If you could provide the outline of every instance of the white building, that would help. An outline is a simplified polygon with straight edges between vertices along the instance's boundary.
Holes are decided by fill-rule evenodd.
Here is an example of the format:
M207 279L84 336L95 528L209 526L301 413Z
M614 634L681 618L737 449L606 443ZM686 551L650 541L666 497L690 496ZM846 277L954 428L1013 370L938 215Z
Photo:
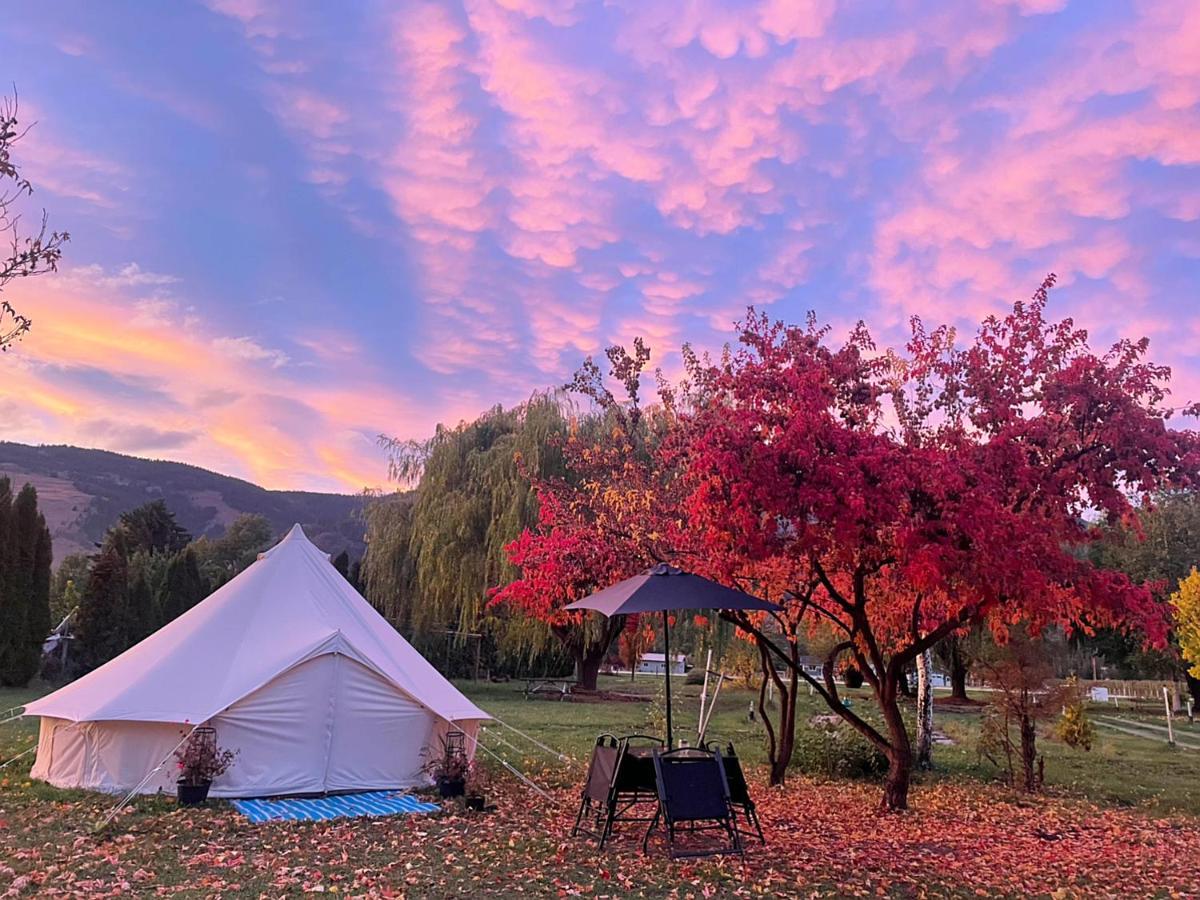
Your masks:
M666 656L662 653L648 652L642 654L638 664L637 673L642 674L663 674L666 664ZM686 657L682 654L673 656L671 666L671 674L682 675L686 673Z

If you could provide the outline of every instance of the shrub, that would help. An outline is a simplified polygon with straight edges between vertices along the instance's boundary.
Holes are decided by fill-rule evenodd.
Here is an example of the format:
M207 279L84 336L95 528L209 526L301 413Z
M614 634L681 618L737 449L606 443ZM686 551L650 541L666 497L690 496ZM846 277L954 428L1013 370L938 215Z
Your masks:
M872 779L886 773L888 767L886 757L849 726L839 725L820 725L798 731L793 757L794 763L803 773L831 777Z
M1083 695L1076 680L1073 676L1066 685L1071 700L1065 707L1056 727L1056 735L1072 748L1089 751L1095 736L1095 729L1086 712Z

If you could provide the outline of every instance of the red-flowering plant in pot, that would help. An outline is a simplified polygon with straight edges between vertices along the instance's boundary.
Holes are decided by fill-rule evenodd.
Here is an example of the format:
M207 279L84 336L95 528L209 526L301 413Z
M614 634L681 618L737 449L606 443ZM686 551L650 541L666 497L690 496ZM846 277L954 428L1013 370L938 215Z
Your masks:
M178 772L177 787L177 797L182 806L195 806L205 802L213 780L224 774L233 765L239 751L218 747L215 730L209 727L198 727L193 730L175 751Z

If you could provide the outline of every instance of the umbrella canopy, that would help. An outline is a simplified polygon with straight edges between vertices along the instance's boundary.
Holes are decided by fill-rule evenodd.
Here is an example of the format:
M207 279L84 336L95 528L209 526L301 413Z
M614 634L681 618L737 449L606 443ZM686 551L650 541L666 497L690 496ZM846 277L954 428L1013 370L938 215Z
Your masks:
M665 564L658 564L644 573L626 579L567 606L568 610L593 609L607 616L685 609L724 609L778 611L781 607L702 577Z
M664 667L667 747L673 747L669 630L668 611L683 609L723 609L777 611L783 607L665 564L658 564L643 574L631 577L567 606L568 610L595 610L607 616L653 612L661 612L663 616L664 647L667 663Z

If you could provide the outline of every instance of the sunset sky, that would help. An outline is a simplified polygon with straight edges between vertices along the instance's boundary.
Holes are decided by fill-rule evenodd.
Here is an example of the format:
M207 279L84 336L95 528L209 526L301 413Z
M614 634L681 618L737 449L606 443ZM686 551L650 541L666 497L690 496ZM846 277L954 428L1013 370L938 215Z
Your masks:
M14 286L5 296L35 321L29 337L0 358L0 438L36 443L69 443L194 463L273 487L348 491L387 482L378 433L415 437L565 381L586 355L641 334L670 371L682 341L717 349L749 303L796 322L811 308L841 332L863 317L882 344L902 342L912 313L965 327L1031 293L1049 270L1061 276L1051 312L1075 316L1101 345L1119 336L1150 336L1153 358L1175 367L1174 401L1200 401L1200 3L1037 0L899 3L512 0L427 3L215 1L29 4L0 20L0 83L17 85L24 122L38 122L16 152L53 224L73 234L60 273Z

